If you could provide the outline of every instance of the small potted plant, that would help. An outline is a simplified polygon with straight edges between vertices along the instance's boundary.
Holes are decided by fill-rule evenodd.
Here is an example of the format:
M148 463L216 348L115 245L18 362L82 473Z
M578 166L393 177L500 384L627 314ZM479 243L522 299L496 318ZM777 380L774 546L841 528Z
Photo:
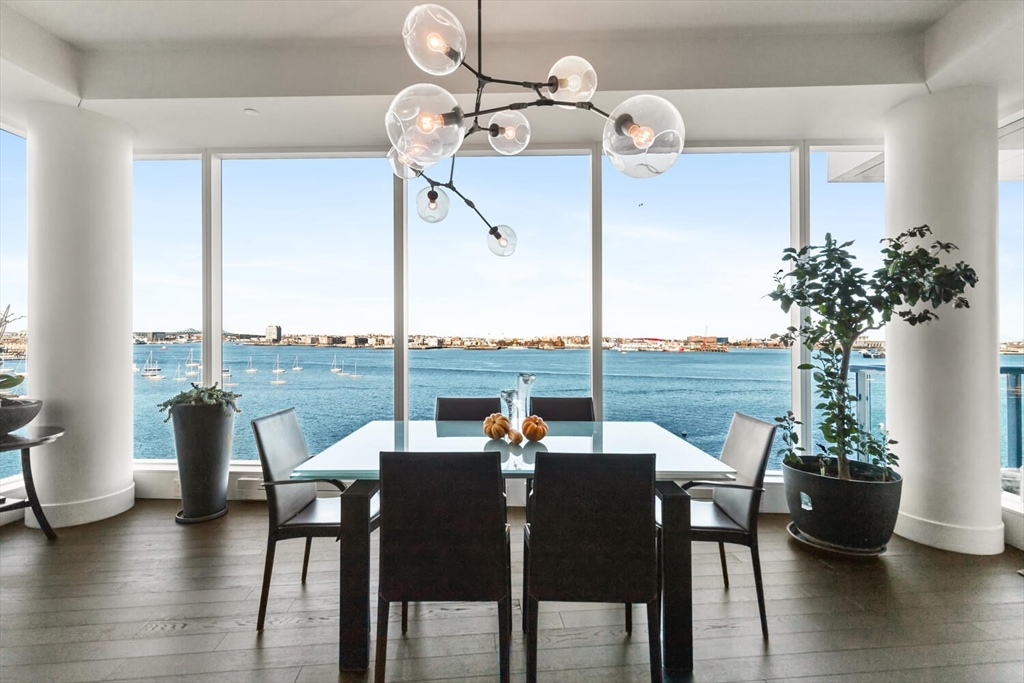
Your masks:
M899 460L889 447L896 444L884 430L877 432L861 427L855 413L856 396L848 381L853 344L863 335L899 318L912 326L938 319L933 310L952 303L954 309L969 307L964 291L978 282L976 271L963 262L944 264L943 257L958 248L954 244L937 240L927 247L922 242L932 233L927 224L883 240L882 266L872 274L855 266L856 257L846 249L854 242L839 243L827 234L824 245L784 249L783 261L792 262L792 271L776 273L777 288L768 295L788 312L793 305L810 311L798 328L790 327L787 342L799 341L813 353L814 363L798 366L811 373L819 395L815 409L823 412L817 454L807 454L800 445L793 413L776 419L783 433L783 472L785 492L792 519L791 534L815 545L857 554L879 554L893 533L898 514L902 480L894 468Z
M176 521L183 524L203 522L217 518L227 513L226 503L229 466L232 444L234 414L240 412L235 403L241 395L221 389L215 384L210 388L193 383L191 390L183 391L159 405L160 411L169 413L165 421L173 419L173 425L183 509L176 514Z

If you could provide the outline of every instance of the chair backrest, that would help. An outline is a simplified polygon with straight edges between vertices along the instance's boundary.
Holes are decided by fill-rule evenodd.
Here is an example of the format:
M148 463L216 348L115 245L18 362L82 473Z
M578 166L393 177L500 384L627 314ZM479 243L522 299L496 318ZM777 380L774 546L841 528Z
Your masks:
M720 459L724 463L736 470L736 482L761 489L777 426L772 424L735 412ZM722 488L714 488L713 501L731 518L749 532L755 527L762 492Z
M507 592L508 566L506 535L506 505L498 452L459 453L381 452L380 457L380 493L379 592L388 601L500 600Z
M295 467L309 458L308 448L294 409L290 409L252 420L252 425L264 480L269 481L287 480ZM271 529L275 529L293 517L316 498L316 483L266 487Z
M530 515L530 594L540 600L616 602L648 602L658 595L658 579L654 501L655 497L655 454L568 454L537 452Z
M437 397L435 407L435 421L464 421L483 420L491 414L501 412L500 398L496 397L468 398L444 397Z
M547 421L577 421L590 422L595 421L595 411L592 397L531 397L530 413L538 416Z

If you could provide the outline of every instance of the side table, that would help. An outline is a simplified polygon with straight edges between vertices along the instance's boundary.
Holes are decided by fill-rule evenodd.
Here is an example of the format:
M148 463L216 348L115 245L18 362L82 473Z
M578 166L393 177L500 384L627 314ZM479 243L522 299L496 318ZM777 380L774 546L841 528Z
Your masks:
M64 428L51 426L33 427L29 426L27 430L27 436L8 435L0 437L0 452L20 450L21 454L22 472L26 494L26 499L8 503L0 497L0 513L30 507L44 532L49 539L53 540L57 538L44 514L35 489L31 468L30 448L54 442L64 434Z

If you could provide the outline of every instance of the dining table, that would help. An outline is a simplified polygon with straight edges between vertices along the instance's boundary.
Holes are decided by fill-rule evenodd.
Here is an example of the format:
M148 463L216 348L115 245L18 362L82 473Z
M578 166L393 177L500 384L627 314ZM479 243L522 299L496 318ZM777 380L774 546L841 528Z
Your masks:
M499 451L504 479L531 479L537 453L545 451L564 453L656 454L657 495L661 506L663 579L663 667L671 674L684 674L693 670L692 567L690 528L690 498L679 482L732 479L734 470L689 442L652 422L548 422L549 431L542 441L527 441L519 446L483 435L481 422L427 421L372 421L296 467L289 477L297 481L351 481L341 493L339 670L362 671L369 666L370 626L370 571L371 499L379 488L379 464L381 451L434 452Z

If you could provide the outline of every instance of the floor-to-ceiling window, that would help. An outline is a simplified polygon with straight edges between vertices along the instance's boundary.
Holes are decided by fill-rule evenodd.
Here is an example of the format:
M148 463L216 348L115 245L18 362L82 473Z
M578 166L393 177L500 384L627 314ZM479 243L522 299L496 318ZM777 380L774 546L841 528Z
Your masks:
M316 453L371 420L392 418L394 401L393 360L393 176L385 158L324 158L316 159L226 159L222 166L223 200L223 385L241 394L232 457L236 459L257 458L249 420L294 406L311 452Z
M175 457L172 427L156 406L188 386L190 380L198 383L202 318L202 245L201 162L197 159L135 160L133 176L133 271L134 449L136 459L167 459Z
M410 419L432 419L437 396L498 396L501 390L515 388L518 372L536 375L530 396L588 395L590 391L589 336L591 321L590 260L590 156L459 157L454 182L493 225L509 225L516 233L516 252L507 258L492 254L487 245L488 229L475 213L450 191L448 217L433 224L419 218L415 200L428 183L421 180L409 181L409 325L411 348L409 353ZM448 161L427 174L443 181L448 180Z
M1018 179L999 182L999 268L1000 324L999 337L1001 344L1000 366L1001 410L1001 444L1002 488L1011 493L1021 494L1021 481L1024 444L1024 429L1022 417L1022 387L1024 383L1024 182ZM1007 177L1011 175L1010 160L1001 162L1001 169ZM1024 166L1021 162L1021 149L1016 149L1017 169ZM1018 140L1021 133L1018 127Z
M772 336L785 333L790 318L765 296L774 288L773 276L782 266L782 250L790 244L790 156L784 152L684 154L667 174L640 181L618 174L606 160L602 172L603 191L604 417L609 420L652 420L714 455L721 451L734 411L771 421L791 406L790 352ZM770 467L779 467L774 450Z
M29 387L26 365L28 297L27 228L26 213L27 195L26 139L0 129L0 315L10 306L11 321L7 326L5 335L0 341L0 373L12 375L25 375L25 381L9 391L16 394L25 394ZM0 478L21 473L20 455L16 452L0 453Z

